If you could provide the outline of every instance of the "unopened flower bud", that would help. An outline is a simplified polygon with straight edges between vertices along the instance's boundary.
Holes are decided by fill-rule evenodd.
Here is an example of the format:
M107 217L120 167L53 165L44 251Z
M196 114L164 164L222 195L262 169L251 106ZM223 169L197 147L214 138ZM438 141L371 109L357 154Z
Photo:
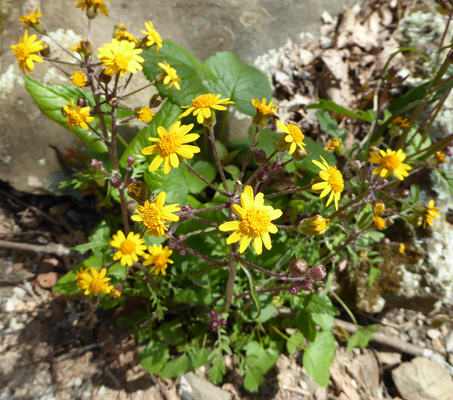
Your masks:
M303 234L306 235L322 236L325 232L330 223L330 219L326 219L320 215L315 215L315 216L307 218L301 221L298 227L298 231Z
M253 158L256 164L260 165L266 161L267 157L267 156L265 151L261 149L258 149L254 152L253 157Z
M288 265L288 270L291 275L295 277L300 277L306 275L309 269L308 264L306 260L302 258L296 258L290 262L289 267Z
M407 219L408 222L415 227L419 227L422 225L423 221L423 217L414 213L408 216Z
M311 268L310 269L308 275L313 281L318 282L322 281L326 276L327 273L326 270L322 264L318 264Z
M298 285L300 289L304 290L305 291L313 291L314 289L314 287L312 283L307 280L302 280Z
M99 80L103 83L107 84L111 81L112 77L109 75L105 74L105 70L103 70L99 75Z
M404 198L408 198L410 195L410 190L406 189L401 192L401 197Z
M127 209L131 212L134 212L135 210L135 203L132 201L128 201L126 205L127 205Z
M405 79L404 77L399 75L400 76L396 76L395 80L397 84L401 84Z
M227 323L226 319L222 318L221 320L220 318L220 325L225 326L227 325Z
M357 160L355 160L351 162L352 167L358 170L359 169L363 166L362 165L361 161Z
M121 182L121 177L118 175L114 175L110 180L110 185L114 188L118 188L121 186L122 180Z
M111 291L109 295L113 298L116 299L120 297L122 293L122 289L120 285L116 285Z
M213 331L218 328L219 328L220 324L221 323L217 320L212 320L209 327L210 330Z
M89 105L88 100L85 98L78 98L77 102L77 106L82 107L80 108L88 107Z
M285 140L285 137L283 137L279 139L276 145L276 149L279 151L285 151L290 148L290 143Z
M262 170L258 173L257 178L257 179L259 182L263 182L267 180L268 179L268 175L266 171Z
M298 146L292 155L294 161L298 161L299 162L304 160L308 155L305 149L302 149L299 147Z
M94 168L101 168L103 166L103 162L95 159L91 159L90 162L90 166Z
M292 284L294 285L291 285L289 289L289 293L292 295L294 295L298 294L299 290L299 288L296 284Z
M217 319L218 316L216 312L214 311L210 311L210 315L209 313L211 319Z
M179 255L183 257L184 256L186 255L186 250L184 249L179 249L178 251Z
M135 161L135 157L133 156L129 156L127 159L127 163L130 167L131 166L133 165Z
M181 212L191 212L195 210L195 208L193 206L189 205L185 205L181 207Z
M51 51L50 47L48 43L44 41L41 41L43 48L43 49L39 51L39 54L43 57L49 57Z
M450 50L447 56L447 60L448 59L450 63L453 63L453 50Z
M87 57L91 55L93 51L92 50L92 46L89 40L81 40L80 42L81 48L81 52Z
M160 95L158 94L154 94L151 98L149 102L149 107L151 108L155 108L159 106L162 102L163 101Z
M113 97L112 97L108 100L108 104L112 107L117 107L119 103L119 99L115 96Z

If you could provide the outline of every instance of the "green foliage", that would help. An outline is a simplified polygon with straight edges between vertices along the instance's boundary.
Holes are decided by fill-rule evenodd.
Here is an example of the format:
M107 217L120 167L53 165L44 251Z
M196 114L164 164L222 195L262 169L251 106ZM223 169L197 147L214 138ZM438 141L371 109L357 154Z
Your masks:
M335 358L335 340L333 334L329 331L321 331L316 336L315 340L309 344L303 355L303 364L306 371L320 386L327 387L330 379L330 373L329 369Z
M351 336L348 342L347 348L350 353L355 346L362 349L368 346L369 341L370 341L373 334L378 331L378 325L368 325L370 326L362 327L358 328L356 332Z
M245 361L245 372L244 385L247 390L251 392L257 392L260 385L264 383L265 379L264 375L277 363L279 352L275 347L263 348L257 341L250 341L245 347L246 352Z
M139 363L149 372L155 375L159 374L167 363L169 358L169 347L165 344L154 340L150 341L146 348L139 353L138 358Z

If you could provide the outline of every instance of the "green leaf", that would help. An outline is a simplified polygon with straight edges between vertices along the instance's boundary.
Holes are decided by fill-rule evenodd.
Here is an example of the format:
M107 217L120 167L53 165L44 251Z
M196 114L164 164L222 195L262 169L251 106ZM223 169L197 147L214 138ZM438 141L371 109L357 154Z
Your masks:
M175 346L187 342L187 336L181 328L176 326L171 322L167 322L160 327L156 332L157 335L160 340L170 345Z
M190 370L191 364L190 366L190 361L187 355L184 354L179 357L167 363L164 368L161 374L160 378L163 380L171 378L175 378L179 377L185 373Z
M289 354L294 354L294 353L303 342L305 339L303 335L300 331L298 331L290 337L290 340L287 340L286 344L286 348Z
M284 169L289 172L293 172L299 169L305 169L314 173L318 174L320 170L311 160L322 162L320 155L324 158L328 164L332 166L336 164L336 160L335 155L324 150L324 148L322 144L314 141L314 140L308 137L305 137L304 141L306 144L305 148L309 156L305 160L298 162L292 162L288 164Z
M210 369L209 373L210 377L211 380L213 384L218 385L222 382L224 374L226 373L226 368L221 356L221 351L219 354L218 350L214 350L211 354L214 353L218 354L218 355L214 364Z
M266 76L254 67L247 65L231 52L219 52L205 61L204 65L212 72L214 79L206 81L206 85L213 94L221 94L223 98L227 97L232 99L235 103L236 108L241 112L251 116L255 115L256 111L251 102L252 98L257 98L261 100L263 97L269 100L273 97L269 82Z
M74 250L80 253L80 254L84 254L86 251L91 250L93 254L97 254L104 250L108 244L110 240L110 229L106 221L102 221L92 232L89 237L87 243L74 247Z
M169 90L165 87L169 85L156 84L156 87L163 98L167 97L175 104L179 106L186 106L190 105L193 99L199 95L209 92L202 82L203 66L198 59L181 46L168 40L164 40L163 45L158 54L154 55L154 49L145 50L141 55L145 60L143 64L143 73L151 83L157 76L165 71L157 65L165 61L173 68L177 71L178 77L182 79L179 83L181 90L174 88ZM179 116L184 111L179 108Z
M333 334L329 331L322 331L317 334L315 341L310 343L303 355L303 364L309 376L315 380L321 387L327 387L330 379L330 373L329 369L335 358L335 342Z
M183 168L184 173L186 182L189 192L194 194L198 194L204 190L208 186L196 176L185 166L181 166L180 168ZM213 181L216 175L216 170L213 165L206 161L200 160L191 165L193 169L209 182Z
M235 165L229 164L231 165L228 165L224 166L224 170L229 174L231 175L232 179L236 181L239 179L240 173L240 169Z
M195 370L208 363L208 359L210 352L208 349L204 348L191 348L189 351L189 357L192 365L192 369Z
M312 318L312 314L306 310L302 310L296 313L296 325L302 333L308 340L313 341L316 336L316 325Z
M247 390L251 392L257 392L260 385L265 382L264 374L268 372L276 363L279 356L279 351L275 348L271 347L264 349L257 341L251 341L246 345L245 370L246 372L244 381L244 385Z
M125 278L127 273L128 267L126 266L122 266L118 263L109 268L107 276L111 278L112 278L112 282L108 282L111 284L113 282L114 284L118 284L122 282Z
M56 85L52 86L39 82L29 76L25 76L25 87L28 92L43 114L60 125L69 130L69 124L66 122L67 118L62 115L61 110L64 105L70 105L71 100L77 103L78 98L85 98L88 100L90 107L94 107L94 102L92 94L72 85ZM74 126L71 131L86 144L91 149L96 152L101 153L107 152L107 146L89 129L86 130L79 127ZM96 125L97 116L91 124Z
M334 317L331 315L324 313L312 313L312 315L314 322L320 326L322 330L330 330L332 327L334 323Z
M341 134L338 124L335 119L330 116L329 112L328 112L324 110L320 110L316 112L316 116L320 124L322 130L324 131L335 138L339 139Z
M393 113L397 111L410 104L413 106L418 102L425 97L428 92L431 82L427 82L411 89L402 96L397 98L396 100L389 105L388 110Z
M255 283L254 278L249 269L244 265L243 264L239 264L243 270L248 280L250 292L253 300L255 304L257 312L257 314L254 319L256 319L260 316L261 312L261 303L258 296Z
M78 291L78 288L76 278L76 271L79 269L80 265L70 271L58 280L56 284L52 289L52 293L60 293L64 295L72 295Z
M371 288L375 280L379 277L381 273L381 269L372 265L370 265L370 270L368 284Z
M371 114L363 110L356 110L355 112L347 109L337 104L332 101L324 99L319 99L319 103L308 106L307 109L318 109L332 111L349 116L351 117L369 122L373 119Z
M313 313L325 313L332 316L338 315L338 311L336 307L332 305L330 298L326 295L313 293L311 293L305 297L304 302L304 306L307 311Z
M156 375L161 372L163 368L167 362L169 358L169 350L168 346L161 342L157 341L151 341L146 347L145 349L140 352L138 356L138 360L142 367L152 374Z
M370 326L362 327L358 328L356 332L351 336L348 342L347 347L348 352L351 352L354 347L357 347L362 349L368 346L370 340L373 334L378 331L379 327L378 325L368 325Z

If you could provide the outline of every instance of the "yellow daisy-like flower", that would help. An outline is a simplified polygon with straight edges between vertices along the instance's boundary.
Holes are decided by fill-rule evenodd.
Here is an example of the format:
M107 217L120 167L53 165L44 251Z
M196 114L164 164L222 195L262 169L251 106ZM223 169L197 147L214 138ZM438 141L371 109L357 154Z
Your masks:
M160 138L149 138L147 139L153 142L157 142L157 144L147 147L142 150L142 154L149 155L158 154L151 163L149 169L152 172L157 170L164 161L164 174L168 174L173 166L173 168L178 168L180 161L180 157L183 158L189 159L193 158L194 154L201 151L199 147L186 144L196 140L199 138L199 134L188 134L193 127L193 124L187 125L181 125L181 121L178 121L173 124L168 132L161 126L157 128L157 132Z
M290 123L286 125L282 124L279 120L276 120L277 125L281 131L285 133L284 139L289 145L289 155L293 154L298 147L306 153L306 151L303 146L307 145L303 141L305 136L297 125Z
M441 212L436 211L440 209L440 208L433 207L435 206L435 202L432 198L432 200L430 200L429 205L426 209L424 217L424 220L423 227L426 228L426 224L428 224L431 226L433 226L432 220L438 220L437 216L441 216Z
M165 61L163 62L165 63L158 63L158 66L164 70L166 74L166 75L163 79L162 83L166 85L166 84L171 83L169 84L171 85L167 86L167 89L171 90L173 86L177 88L177 90L180 90L180 86L178 82L182 81L181 80L177 75L177 71L173 68Z
M269 206L264 206L264 197L263 193L259 193L254 197L252 186L246 186L241 196L241 206L233 203L232 209L236 215L240 218L240 221L229 221L220 225L219 229L224 232L229 231L235 231L227 238L227 245L240 241L239 252L243 253L246 249L253 239L254 247L257 254L262 254L262 243L269 251L272 247L271 240L269 233L277 233L278 229L271 221L277 219L282 215L282 211Z
M80 53L82 52L82 40L77 43L69 47L70 50L75 52Z
M365 251L360 251L359 253L359 257L363 259L365 259L367 256L367 252Z
M119 290L114 287L111 291L110 293L110 297L115 298L113 299L118 299L121 295L122 294L121 290Z
M380 201L377 201L374 205L373 210L374 214L378 215L379 214L384 213L386 210L385 204Z
M130 72L134 75L139 70L144 69L140 63L144 63L144 59L139 54L144 50L135 48L135 43L124 40L120 41L116 39L112 39L110 43L105 44L103 48L98 48L99 53L98 57L101 61L104 67L106 67L105 74L111 76L121 73L121 77L124 77L126 72Z
M134 37L131 33L127 31L127 27L125 24L121 23L120 24L116 26L116 28L114 32L114 38L118 39L119 40L125 40L136 43L140 41L140 40Z
M76 270L76 278L75 278L77 282L78 283L84 279L86 279L86 275L87 275L90 269L90 268L83 269L85 268L81 267L80 268L77 272Z
M166 225L167 221L171 221L175 222L179 220L179 216L173 214L181 210L180 209L177 204L169 205L165 206L166 193L163 190L152 202L146 201L143 206L137 206L137 211L138 215L132 215L131 219L138 222L142 222L146 228L148 234L156 237L160 237L169 238L165 233L168 229Z
M338 203L340 199L342 192L344 188L344 182L342 174L337 168L336 166L332 167L328 165L328 164L321 155L322 163L316 160L312 160L313 163L321 169L319 176L324 182L315 183L312 187L312 189L318 191L322 190L320 198L326 197L330 192L330 196L325 206L329 206L329 205L333 199L335 203L335 209L338 210Z
M143 107L139 109L138 109L136 114L138 118L141 122L150 122L153 118L155 115L152 111L150 107Z
M402 149L395 151L388 149L386 151L382 150L379 150L379 153L375 152L370 152L370 157L369 161L380 166L373 170L373 175L380 174L381 178L386 178L393 172L398 179L401 180L410 175L406 172L412 169L408 164L401 163L406 159L406 155L403 153Z
M405 254L406 248L406 246L402 243L400 243L398 247L398 252L401 254Z
M146 46L150 47L154 45L158 46L157 47L156 50L154 54L157 54L158 52L162 47L162 40L160 35L153 27L153 25L151 21L147 22L145 22L146 31L142 31L142 33L146 34L147 36Z
M42 14L38 12L38 7L37 5L35 11L25 16L21 16L18 21L24 24L28 27L34 27L32 26L39 23L39 18L42 17Z
M80 2L79 3L76 7L77 8L81 8L82 11L84 11L86 7L90 13L91 12L93 17L96 16L98 11L105 15L107 17L109 16L107 7L105 7L102 3L109 1L107 0L75 0L74 3Z
M83 87L86 85L87 81L87 76L81 71L77 71L71 76L71 80L74 85L78 87Z
M266 104L266 98L263 98L261 102L257 99L252 99L251 101L257 112L259 114L263 117L265 117L269 118L274 116L278 109L278 105L276 107L272 101L267 105Z
M332 138L332 139L328 141L327 145L328 146L323 149L327 151L331 150L334 150L342 144L342 139L340 139Z
M228 98L224 99L220 99L221 93L216 96L212 94L205 94L198 96L192 101L192 106L182 106L182 108L189 108L178 118L182 118L193 112L193 115L197 117L197 122L202 125L205 120L209 120L216 110L226 110L225 104L233 104L235 103Z
M79 105L75 110L74 105L74 101L71 101L70 106L64 105L63 110L64 116L68 119L65 122L69 123L69 128L71 132L73 126L78 126L84 129L88 129L87 121L88 122L94 121L94 117L90 116L89 111L91 107L87 107L81 108Z
M386 226L386 221L381 217L377 215L373 215L373 217L374 225L375 225L377 229L381 230L385 228Z
M162 245L158 245L154 244L153 246L149 246L148 250L150 254L145 256L146 260L143 264L143 266L155 265L150 269L149 273L153 273L153 271L155 275L163 274L161 275L166 275L166 270L169 264L175 263L170 258L173 252L173 251L169 250L168 246L163 247Z
M92 292L97 297L100 293L109 294L114 287L106 283L112 279L107 277L106 278L107 270L105 267L100 271L96 268L91 267L89 272L85 273L80 281L77 282L78 287L85 291L83 295L88 295Z
M446 163L446 154L442 151L439 151L435 152L435 158L438 164L441 164Z
M411 126L411 125L408 119L401 116L399 116L395 118L391 123L394 125L400 126L402 128L410 128Z
M134 234L133 232L129 232L127 239L121 230L118 230L117 234L113 236L113 240L109 242L111 246L119 249L115 252L114 259L115 261L119 259L122 266L132 266L133 262L138 262L138 256L143 256L147 246L143 244L145 241L145 239L140 237L140 233Z
M18 45L11 45L10 47L14 54L18 62L21 71L25 74L25 70L33 73L34 67L33 62L41 62L44 60L36 54L44 48L41 41L34 41L38 37L34 34L29 37L27 31L25 31L23 37L19 39Z
M330 224L330 219L326 219L321 215L319 214L312 217L306 218L301 221L299 225L298 229L302 234L309 235L322 236L325 232Z

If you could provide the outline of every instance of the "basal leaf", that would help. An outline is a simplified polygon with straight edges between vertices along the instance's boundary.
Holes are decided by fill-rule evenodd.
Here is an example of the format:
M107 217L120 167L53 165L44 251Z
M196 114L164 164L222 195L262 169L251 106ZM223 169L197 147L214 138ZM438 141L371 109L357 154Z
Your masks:
M210 352L208 349L204 348L197 348L195 347L190 350L189 351L189 357L192 365L192 369L196 369L206 364L207 364Z
M322 387L327 387L330 379L330 373L329 369L335 358L335 340L333 334L329 331L320 331L316 336L315 340L308 346L303 355L303 365L309 375Z
M358 119L366 121L371 122L373 118L371 114L363 110L354 110L356 111L349 110L337 104L332 101L324 99L319 99L319 103L308 106L307 109L318 109L332 111Z
M331 117L329 113L325 110L320 110L316 112L316 116L320 124L322 130L324 131L335 138L339 139L341 134L338 124L335 119Z
M176 378L181 376L185 373L191 369L190 361L187 355L184 354L177 358L167 363L163 369L161 375L161 379L163 380L171 378Z
M138 360L142 367L152 374L156 375L161 372L163 368L167 362L169 358L169 350L168 346L161 342L153 340L147 345L145 349L140 352L138 356Z
M378 325L368 325L370 326L362 327L358 328L357 330L350 338L347 345L347 349L350 353L355 346L362 349L368 346L370 340L373 334L378 331L379 327Z
M80 266L78 266L69 272L59 279L55 285L52 290L53 293L60 293L67 296L72 295L78 291L78 288L76 279L76 272Z
M212 352L218 354L217 358L212 367L211 367L209 372L210 378L213 384L217 385L221 383L223 379L224 374L226 373L226 369L225 364L224 364L220 353L216 350Z
M298 348L303 342L305 339L303 334L299 331L288 338L290 339L286 341L286 346L288 353L292 355Z

